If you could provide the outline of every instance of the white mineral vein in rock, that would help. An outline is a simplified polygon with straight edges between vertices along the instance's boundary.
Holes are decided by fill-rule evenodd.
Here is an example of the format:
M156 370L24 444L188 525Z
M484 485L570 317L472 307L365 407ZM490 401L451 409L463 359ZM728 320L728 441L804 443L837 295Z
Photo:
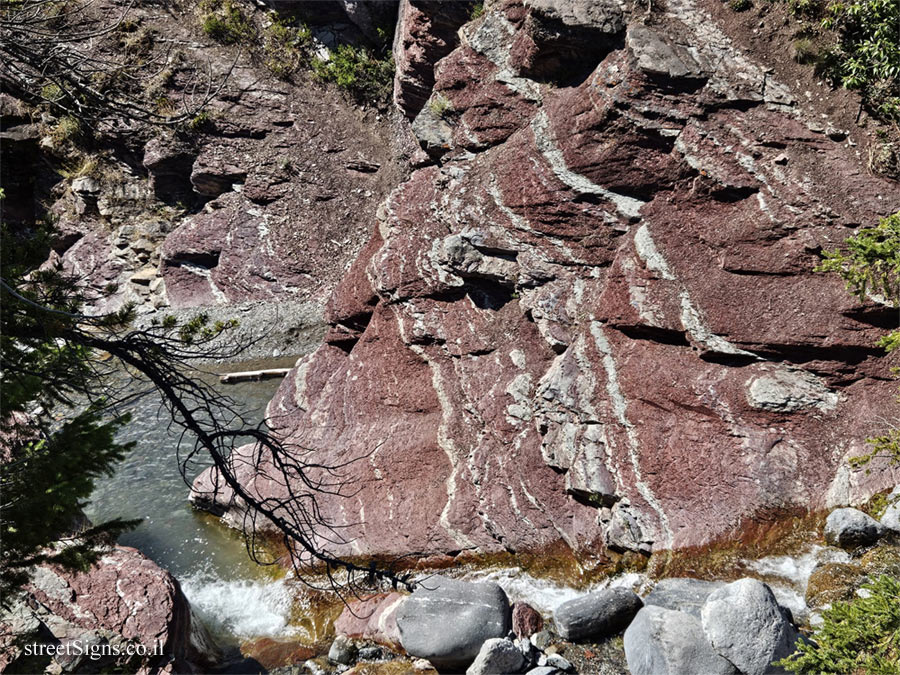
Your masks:
M682 325L694 341L713 351L720 353L745 355L757 358L755 354L739 348L720 336L713 333L705 324L699 311L694 305L687 290L682 287L679 292L679 298L681 309L680 318ZM672 281L677 281L667 262L655 245L646 223L635 230L634 239L635 248L639 256L650 270L656 272L663 280Z
M460 464L458 458L459 453L448 430L454 414L453 406L445 389L439 366L428 356L420 345L409 344L409 348L423 359L429 367L432 373L432 384L441 408L441 422L438 429L438 444L447 456L451 466L451 470L445 484L447 496L447 501L440 515L440 524L451 537L460 545L464 547L471 547L475 544L463 533L452 526L449 515L455 496L457 475L460 469ZM393 311L403 334L403 322L398 308Z
M613 203L620 212L630 218L638 217L640 209L647 202L611 191L570 170L567 166L562 152L552 137L550 130L549 119L545 111L541 110L537 113L532 121L531 126L534 133L538 149L549 163L556 176L566 185L581 194L594 194L602 197Z
M629 455L635 477L636 487L642 496L658 515L660 524L664 532L665 540L661 543L663 548L670 548L672 544L673 534L666 514L649 485L643 480L640 465L640 452L639 441L635 427L627 418L627 402L621 389L618 379L617 369L611 346L607 339L599 322L592 319L590 326L590 330L598 349L603 356L602 363L607 375L607 392L615 415L618 422L625 430L629 448Z

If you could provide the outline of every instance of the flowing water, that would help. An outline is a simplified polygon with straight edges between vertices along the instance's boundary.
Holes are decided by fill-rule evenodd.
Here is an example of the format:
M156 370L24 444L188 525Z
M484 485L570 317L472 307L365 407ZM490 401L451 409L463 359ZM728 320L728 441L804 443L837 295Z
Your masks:
M287 638L310 630L290 620L297 599L280 567L255 565L249 558L239 533L224 526L217 518L192 508L186 499L189 490L180 473L176 456L178 432L168 428L169 422L156 397L148 396L134 404L131 422L121 435L121 441L135 441L135 447L118 466L113 477L100 480L85 512L95 523L114 518L143 519L140 525L120 538L120 544L136 547L175 576L196 613L221 643L234 645L243 640L260 637ZM626 574L597 584L588 589L577 590L546 579L535 578L516 568L472 571L463 577L472 581L489 580L500 584L512 600L527 601L544 614L550 614L560 603L606 586L625 586L643 594L651 585L643 574ZM797 618L807 618L803 597L809 576L816 564L828 560L842 560L842 552L817 546L799 554L746 561L746 572L770 583L780 603L792 609ZM243 406L250 421L262 421L266 406L280 383L280 379L217 386ZM218 368L219 372L292 365L293 358L284 363L257 363ZM214 382L217 378L209 373L197 375Z
M96 523L112 518L143 519L138 527L120 537L119 543L137 548L176 577L195 611L218 639L226 643L257 637L282 637L294 633L289 621L292 600L290 590L281 570L273 566L262 567L250 561L239 533L224 526L216 517L193 509L187 500L189 490L180 473L176 456L178 432L168 428L169 422L156 396L146 396L131 407L132 421L121 433L120 441L135 441L135 447L117 467L113 476L99 481L85 512ZM216 386L243 406L249 419L255 422L263 420L266 405L279 385L279 379ZM215 368L221 372L267 367L293 366L293 358L286 363L245 364ZM216 383L216 375L198 372L197 376Z
M818 565L831 562L850 562L850 555L845 551L832 547L827 547L816 544L803 551L789 556L770 556L747 562L749 568L757 576L770 585L776 598L781 605L790 609L796 620L805 623L812 619L805 600L808 583L811 575Z
M585 588L577 589L564 585L552 580L534 577L516 568L502 568L489 570L476 570L466 574L461 578L467 581L478 582L488 581L496 583L503 588L511 602L525 602L545 615L550 615L563 603L605 588L620 587L627 588L643 595L652 587L645 574L631 572L622 574L599 581Z

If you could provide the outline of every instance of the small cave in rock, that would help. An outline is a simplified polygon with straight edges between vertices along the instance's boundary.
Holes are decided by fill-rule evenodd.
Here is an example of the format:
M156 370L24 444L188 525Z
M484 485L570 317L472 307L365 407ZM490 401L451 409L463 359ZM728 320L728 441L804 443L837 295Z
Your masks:
M671 95L692 95L697 93L706 85L708 81L706 77L673 77L667 74L650 73L646 73L646 77L654 86L654 87Z
M546 82L559 87L574 87L582 84L609 53L624 47L624 31L612 33L589 27L569 26L558 20L530 15L529 35L531 39L530 52L523 60L527 65L521 69L522 75L538 81Z
M724 203L736 203L744 200L756 195L759 191L758 187L750 186L723 186L720 188L712 190L711 195L716 201Z
M471 280L466 280L465 293L479 309L495 310L499 310L513 299L514 293L512 288L495 281L483 279Z
M684 332L675 330L645 325L626 325L621 326L611 326L618 330L627 337L633 340L645 340L670 345L687 347L691 346Z
M722 366L740 368L749 365L758 361L760 359L754 354L736 354L708 351L700 352L700 359L709 363L714 363Z
M340 349L348 355L358 342L371 320L373 312L361 312L342 319L335 324L325 339L327 343Z
M861 308L856 308L841 313L846 317L864 324L878 328L886 331L895 330L898 326L898 309L882 305L872 305Z
M170 267L180 267L184 266L191 267L198 267L208 269L213 269L219 265L221 251L210 251L208 252L180 253L166 260L166 264Z
M844 363L854 367L872 356L882 356L884 352L883 348L877 346L851 345L819 346L810 344L768 344L755 349L755 353L765 359L788 362L794 364L802 364L811 362L828 361Z

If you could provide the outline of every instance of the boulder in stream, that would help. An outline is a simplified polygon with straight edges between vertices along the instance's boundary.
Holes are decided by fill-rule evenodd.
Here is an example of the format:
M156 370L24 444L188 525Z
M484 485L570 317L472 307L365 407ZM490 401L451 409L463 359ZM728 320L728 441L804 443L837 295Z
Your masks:
M412 656L427 659L440 669L460 669L468 667L476 657L486 640L506 637L510 627L510 605L504 590L494 582L470 583L442 577L432 577L420 583L412 595L405 600L398 611L397 619L402 647Z
M519 647L511 640L503 638L494 638L485 641L472 664L466 671L466 675L490 675L498 673L519 673L526 667L526 659Z
M522 602L515 602L512 608L512 629L516 636L520 638L530 638L530 636L541 631L544 623L541 614L529 604Z
M707 638L715 651L736 666L743 675L764 675L784 672L771 664L792 654L799 635L778 604L769 586L755 579L743 578L726 585L710 594L701 611L702 626Z
M723 583L689 578L670 578L659 581L653 589L644 599L644 605L653 605L686 612L700 619L700 610L711 593L724 585Z
M900 485L897 485L887 497L888 506L880 518L880 524L896 533L900 532Z
M59 672L83 672L86 665L125 668L124 658L104 657L102 661L89 660L89 654L76 654L75 644L81 645L81 651L106 644L123 648L128 643L142 644L149 652L141 661L150 670L172 664L177 672L204 672L222 656L202 624L195 616L176 579L135 548L115 546L86 572L72 572L48 565L37 566L23 597L11 614L0 615L0 633L12 633L16 626L27 627L37 643L74 644L69 657L56 658ZM5 650L0 660L0 670L14 669L23 655L15 649ZM28 670L43 669L48 665L28 662Z
M400 645L400 636L396 617L397 611L407 596L395 592L384 594L378 594L358 600L349 601L334 624L336 634L348 637L372 641L396 650Z
M847 549L852 549L873 544L885 533L885 527L869 515L855 508L838 508L831 512L827 518L824 532L826 541L832 545Z
M621 588L608 588L565 602L557 608L554 615L557 629L563 638L574 641L590 638L601 638L611 636L626 628L643 604L639 596L629 589Z
M737 669L726 659L714 651L707 639L699 619L685 612L650 605L641 608L624 634L624 646L628 668L632 675L682 675L686 673L701 673L705 675L738 675Z

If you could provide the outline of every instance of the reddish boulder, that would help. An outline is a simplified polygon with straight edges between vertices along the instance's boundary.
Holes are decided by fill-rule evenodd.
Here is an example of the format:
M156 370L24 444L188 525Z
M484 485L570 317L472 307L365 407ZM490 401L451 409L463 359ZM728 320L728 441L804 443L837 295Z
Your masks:
M11 612L0 617L0 622L12 632L33 635L36 642L74 644L70 654L56 657L66 670L78 670L78 659L88 657L77 654L77 644L83 652L95 643L106 642L120 649L129 642L143 645L148 654L138 660L147 673L163 672L169 663L179 672L200 672L214 664L219 655L217 648L202 624L194 617L177 581L167 572L133 548L117 546L106 554L86 573L72 573L46 565L36 568L24 596ZM6 659L17 658L8 652ZM116 663L115 656L107 662Z
M541 614L529 604L522 602L515 602L512 607L512 629L518 638L528 638L532 635L541 631L544 624Z
M400 636L396 618L396 611L407 596L394 592L385 594L380 594L359 600L349 602L333 625L338 635L367 640L396 649L400 648Z

